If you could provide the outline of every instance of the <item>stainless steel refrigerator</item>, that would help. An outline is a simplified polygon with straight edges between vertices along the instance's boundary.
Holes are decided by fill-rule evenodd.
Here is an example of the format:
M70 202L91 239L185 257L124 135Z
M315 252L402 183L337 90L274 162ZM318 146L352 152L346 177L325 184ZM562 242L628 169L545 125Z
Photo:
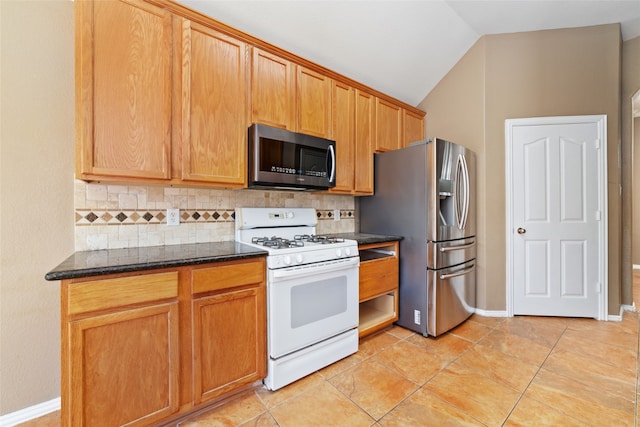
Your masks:
M426 335L437 336L461 323L474 312L476 297L476 237L475 154L462 146L438 138L413 144L406 148L374 155L374 196L359 198L360 232L403 236L400 250L399 325Z

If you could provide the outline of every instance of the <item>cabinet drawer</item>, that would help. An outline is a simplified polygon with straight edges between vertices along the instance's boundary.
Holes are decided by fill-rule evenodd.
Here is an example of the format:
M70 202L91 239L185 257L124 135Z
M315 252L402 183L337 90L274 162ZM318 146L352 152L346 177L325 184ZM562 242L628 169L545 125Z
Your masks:
M388 291L391 291L398 287L398 259L394 256L363 262L360 263L359 296L360 301L366 300L372 297Z
M161 273L82 282L70 285L68 295L68 314L76 314L104 309L177 297L178 285L178 272L173 272Z
M264 282L265 278L265 265L263 260L254 262L216 266L210 268L196 269L192 271L192 294L218 290L235 287L249 285Z

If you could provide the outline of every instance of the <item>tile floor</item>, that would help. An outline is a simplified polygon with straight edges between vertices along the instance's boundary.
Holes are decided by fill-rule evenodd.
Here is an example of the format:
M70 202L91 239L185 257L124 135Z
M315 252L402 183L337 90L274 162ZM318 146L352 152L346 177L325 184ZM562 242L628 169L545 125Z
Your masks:
M589 319L547 318L539 317L488 318L475 315L460 326L439 338L426 338L400 327L395 327L362 340L357 353L280 390L271 392L263 388L247 392L222 406L181 423L180 427L221 426L494 426L637 426L639 317L637 313L625 312L621 322L600 322ZM59 426L59 413L55 413L22 426ZM637 308L640 297L640 271L634 271L634 299Z

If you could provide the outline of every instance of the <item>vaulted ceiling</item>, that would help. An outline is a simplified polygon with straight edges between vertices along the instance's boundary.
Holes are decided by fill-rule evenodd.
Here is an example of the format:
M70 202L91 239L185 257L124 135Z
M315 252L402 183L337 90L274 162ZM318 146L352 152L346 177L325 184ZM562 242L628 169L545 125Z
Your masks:
M366 1L344 0L233 0L178 0L183 4L243 31L415 106L423 99L476 41L483 35L620 23L622 38L626 40L640 36L640 0L539 0L535 1L523 0L386 0Z

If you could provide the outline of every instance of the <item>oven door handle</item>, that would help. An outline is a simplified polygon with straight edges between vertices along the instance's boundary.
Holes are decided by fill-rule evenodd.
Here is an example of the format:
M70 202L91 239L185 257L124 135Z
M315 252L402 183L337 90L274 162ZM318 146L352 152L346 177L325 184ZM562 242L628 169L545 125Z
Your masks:
M315 265L307 265L271 270L272 277L277 279L290 278L301 276L307 276L311 274L320 274L329 272L333 272L351 269L359 267L359 257L352 257L336 261L323 262Z

